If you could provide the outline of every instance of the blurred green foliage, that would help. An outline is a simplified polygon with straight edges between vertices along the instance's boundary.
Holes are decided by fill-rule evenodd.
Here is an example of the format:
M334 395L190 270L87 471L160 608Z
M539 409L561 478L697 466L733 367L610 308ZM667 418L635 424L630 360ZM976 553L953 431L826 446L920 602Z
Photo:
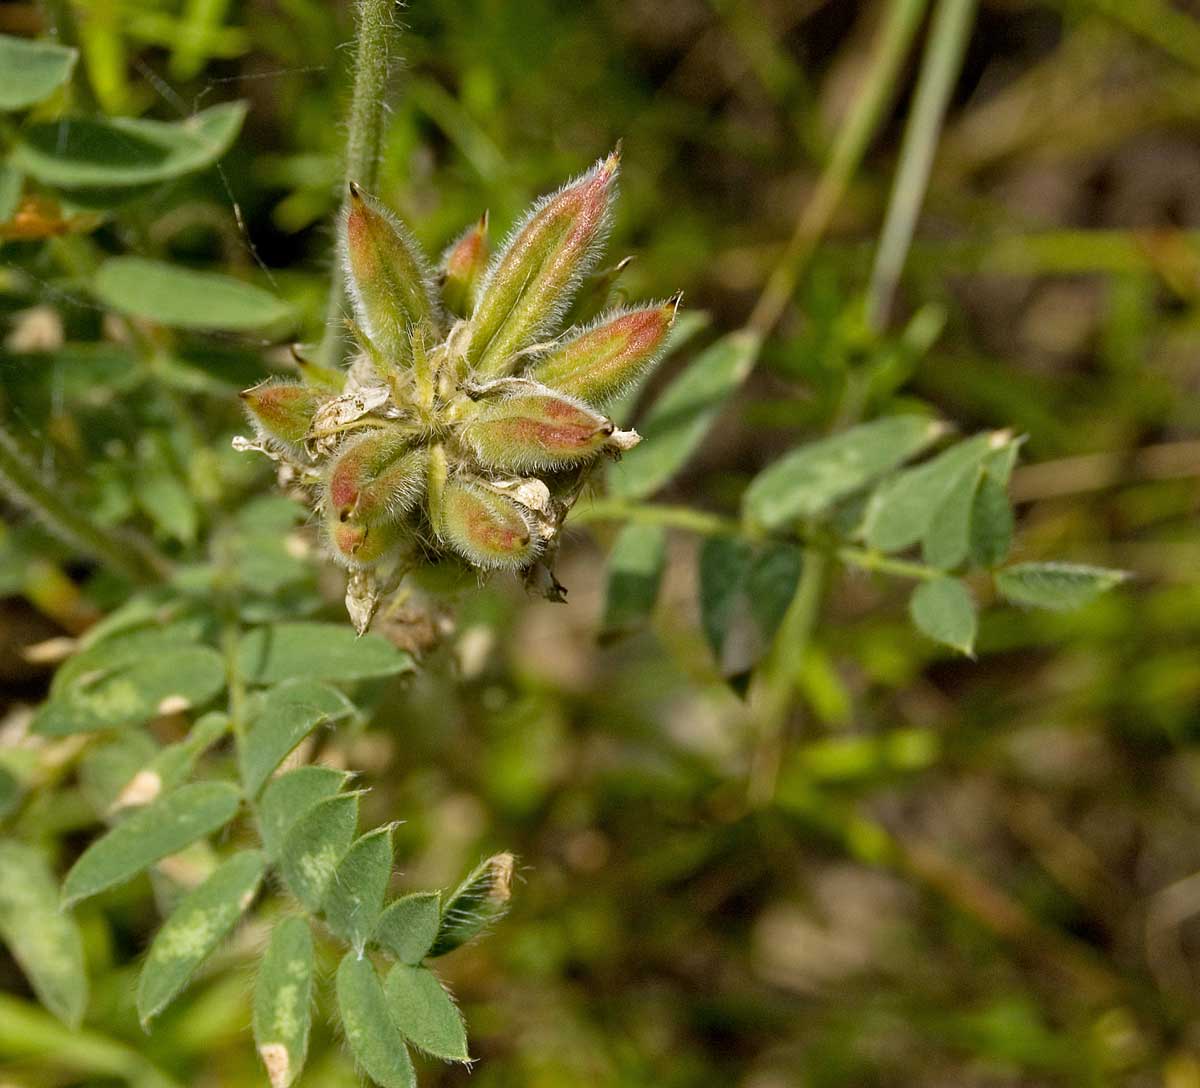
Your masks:
M953 658L910 629L906 585L858 571L830 577L815 636L788 674L796 694L772 730L721 679L696 604L701 538L673 528L666 539L665 582L650 626L602 645L604 563L616 528L580 522L560 568L570 607L533 603L503 580L458 599L455 632L365 720L322 737L323 759L360 770L367 827L402 817L394 835L406 887L443 886L498 848L520 857L513 912L499 932L444 964L470 1029L474 1071L418 1060L422 1084L490 1088L901 1085L1200 1085L1200 843L1197 469L1200 459L1200 9L1167 0L983 0L954 93L890 333L867 330L860 307L912 91L915 57L902 71L894 110L855 177L755 373L662 501L728 515L752 475L786 450L885 400L929 406L965 430L1010 427L1028 437L1012 481L1020 521L1015 560L1070 557L1137 573L1133 586L1068 615L1001 605L983 614L974 662ZM58 0L0 7L0 33L33 35L56 27L81 49L69 93L81 109L172 123L237 97L250 102L242 133L217 164L132 195L88 192L22 209L31 238L6 235L0 250L2 411L100 525L135 525L168 553L196 563L202 541L226 550L263 620L335 611L340 588L318 587L290 511L264 495L271 473L228 447L240 421L235 392L287 361L281 338L320 339L339 186L351 12L320 0ZM815 185L885 11L879 0L414 0L407 8L379 190L435 252L486 207L501 233L531 199L624 140L623 194L610 251L638 254L621 283L632 299L677 289L720 330L740 328ZM38 1006L15 961L0 960L0 1080L17 1086L259 1084L262 1076L246 1030L265 925L247 926L146 1036L133 1003L137 970L169 890L144 878L78 908L93 993L83 1029L71 1032ZM75 776L76 742L30 740L27 710L46 694L55 637L78 634L120 601L126 585L13 513L0 530L1 811L65 869L112 800L103 790L145 755L107 751ZM269 288L290 310L263 334L172 333L99 307L85 286L111 258L170 262ZM357 1085L357 1073L321 1009L303 1084ZM395 637L431 643L443 616L397 615ZM323 948L317 971L328 982L338 961Z

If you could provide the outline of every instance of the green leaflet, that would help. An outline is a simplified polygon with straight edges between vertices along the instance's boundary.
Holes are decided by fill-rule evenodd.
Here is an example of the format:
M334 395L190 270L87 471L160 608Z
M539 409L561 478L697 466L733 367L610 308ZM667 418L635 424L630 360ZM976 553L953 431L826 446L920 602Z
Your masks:
M1014 529L1014 515L1004 483L989 469L985 469L972 501L969 547L972 561L982 567L993 567L1004 561L1010 551Z
M81 937L73 915L60 908L57 880L42 854L30 846L11 840L3 840L0 845L0 934L43 1005L67 1024L77 1028L87 1004L88 988Z
M666 561L667 534L664 527L651 525L631 524L623 527L611 550L608 562L608 579L601 633L601 639L612 639L642 627L648 620L656 603Z
M374 930L379 919L392 870L393 849L391 839L391 827L382 827L366 833L353 843L338 863L322 904L322 910L331 929L360 953Z
M294 680L284 682L268 690L259 713L245 735L239 753L242 778L247 794L254 797L269 776L290 752L315 728L346 717L354 712L353 704L337 690L325 684L309 680Z
M311 911L318 911L340 861L353 840L358 814L358 793L341 794L317 803L297 818L284 838L279 867L290 890Z
M0 160L0 223L4 223L10 220L17 209L20 202L23 178L19 172L6 162Z
M802 560L800 548L786 543L756 547L739 538L709 537L701 545L699 568L699 594L702 628L722 674L731 677L745 673L759 660L769 647L793 596L800 575Z
M175 713L207 702L221 691L225 684L224 662L215 650L202 646L167 646L138 657L122 657L117 664L89 672L74 671L74 680L59 683L51 699L40 708L31 727L34 732L55 736L140 724L163 713Z
M200 756L229 731L229 717L222 712L212 712L200 718L194 725L185 739L160 750L124 783L119 793L112 797L110 803L118 807L149 804L161 795L186 781Z
M899 415L870 422L803 446L786 454L757 475L743 497L743 512L753 522L769 529L779 529L801 519L816 517L920 453L945 432L944 424L919 415Z
M287 1088L300 1074L306 1057L311 1018L314 961L312 936L308 921L292 915L276 923L272 930L270 942L259 966L254 995L253 1012L253 1029L256 1046L266 1068L272 1088Z
M441 913L439 892L424 892L407 895L389 904L378 920L373 937L374 942L392 954L402 963L417 964L429 953L437 936Z
M910 614L917 628L931 638L969 656L973 653L977 627L976 605L968 589L962 581L950 578L938 578L919 584L910 600Z
M78 56L77 50L45 41L36 41L0 34L0 110L8 111L22 109L40 102L70 78Z
M238 648L238 666L244 677L254 683L269 684L293 678L324 679L346 681L410 671L414 667L411 658L381 637L374 635L357 636L353 630L342 624L310 622L295 622L256 628L242 639Z
M382 1088L415 1088L416 1078L404 1039L392 1017L387 999L371 961L351 951L342 960L336 975L337 999L346 1040L357 1063Z
M1013 603L1053 610L1067 611L1082 607L1128 578L1125 572L1081 564L1047 562L1020 564L997 571L994 576L997 589L1004 598Z
M298 818L319 802L335 796L352 776L347 772L320 766L305 766L288 772L272 780L264 790L258 806L260 836L267 855L272 861L277 861L287 833Z
M287 320L292 310L274 294L252 284L220 274L195 271L167 263L138 257L123 256L110 258L101 265L92 280L91 291L100 302L125 314L180 328L203 330L216 329L242 330L259 328Z
M992 434L981 434L952 446L921 465L905 470L879 486L868 502L863 522L863 534L868 546L886 552L900 551L920 541L941 507L958 488L973 488L979 467L990 450L994 448Z
M68 905L130 879L145 868L223 826L237 813L241 794L231 783L203 782L183 786L150 805L135 812L88 847L67 874L63 886L63 904Z
M400 963L393 967L385 982L385 993L393 1022L410 1042L424 1052L448 1061L469 1061L465 1027L459 1010L436 976L428 968Z
M219 866L202 883L183 898L155 936L140 975L137 996L138 1013L144 1027L176 997L196 970L234 926L254 897L265 869L265 858L257 851L244 851L233 856Z
M761 340L756 334L743 330L727 335L703 351L663 392L653 403L639 427L644 441L624 455L621 466L610 475L612 493L623 498L643 498L658 490L681 469L701 443L730 397L751 371L758 357Z
M169 180L212 164L230 147L240 129L246 113L246 103L236 102L217 105L178 122L167 122L132 118L86 119L74 118L56 122L32 125L24 129L12 155L12 164L44 184L71 189L142 186Z

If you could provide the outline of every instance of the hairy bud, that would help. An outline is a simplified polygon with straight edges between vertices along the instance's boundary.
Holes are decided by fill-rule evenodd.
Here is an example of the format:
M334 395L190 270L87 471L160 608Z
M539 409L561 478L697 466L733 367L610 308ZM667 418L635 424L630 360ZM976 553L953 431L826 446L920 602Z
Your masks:
M244 391L240 395L247 411L257 430L264 436L292 445L300 443L307 435L316 412L329 395L328 391L309 385L285 381L269 380Z
M615 195L620 154L615 152L534 206L490 257L486 214L445 250L436 280L415 240L393 214L353 184L340 226L342 253L355 316L346 322L360 349L341 370L323 370L293 348L301 381L264 383L242 394L258 435L234 438L235 449L259 451L279 464L278 481L293 494L306 494L333 556L350 572L345 604L357 631L368 628L384 594L398 588L396 574L429 577L416 560L455 557L440 572L458 580L465 564L482 572L510 570L551 601L565 598L553 571L563 525L601 454L616 457L641 441L635 430L619 430L597 406L646 373L663 352L678 301L602 312L628 259L597 272L596 267ZM472 876L496 882L511 875L511 858L502 855Z
M366 524L399 518L413 508L422 493L428 458L427 450L412 447L412 435L398 428L388 427L369 432L344 446L329 470L326 493L330 513L342 520L352 517Z
M404 226L353 183L344 224L344 239L348 283L360 324L379 350L388 360L406 362L410 355L409 331L412 326L434 320L437 310L430 288L431 276L421 251Z
M676 297L661 305L624 311L601 318L599 322L564 342L537 363L529 372L530 378L565 393L599 405L619 394L658 361L675 318L681 296Z
M509 499L474 481L451 479L445 484L436 514L435 529L445 543L475 566L483 568L517 568L523 566L535 556L539 544L521 507Z
M615 431L612 421L573 400L549 392L510 396L480 403L477 416L466 425L462 435L480 462L490 467L516 472L563 468L580 463L601 451Z
M488 227L488 216L486 211L478 222L470 228L446 250L443 259L442 297L446 308L453 314L460 317L469 317L473 308L477 289L486 267L489 256Z
M515 859L511 853L501 853L488 858L472 871L446 901L437 935L428 955L436 957L452 951L472 939L507 912L511 898Z
M496 376L512 371L516 353L533 342L555 320L560 317L574 287L591 268L606 230L619 162L616 151L579 178L537 204L526 220L515 229L487 274L473 318L466 360L483 376Z

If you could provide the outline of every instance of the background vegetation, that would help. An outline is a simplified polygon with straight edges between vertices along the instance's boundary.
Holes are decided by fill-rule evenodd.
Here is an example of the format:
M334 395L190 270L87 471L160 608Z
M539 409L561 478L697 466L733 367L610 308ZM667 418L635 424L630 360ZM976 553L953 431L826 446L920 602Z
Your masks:
M420 1062L422 1084L493 1086L1157 1085L1199 1087L1200 843L1197 468L1200 456L1200 128L1200 9L1163 0L985 0L979 5L895 307L883 333L863 323L862 301L909 111L919 49L898 67L889 105L755 371L661 501L724 515L764 463L841 423L856 373L884 373L882 396L930 406L968 432L1009 426L1028 437L1011 484L1021 524L1015 559L1072 558L1135 572L1133 583L1068 616L1001 605L984 613L974 662L916 635L904 615L909 585L860 571L832 572L776 730L722 678L700 630L696 535L673 528L664 584L650 625L604 640L605 561L615 526L581 509L559 567L570 607L531 601L507 578L461 597L453 616L422 617L394 634L430 648L420 670L389 688L373 718L320 736L320 759L360 770L371 823L404 819L395 834L404 887L447 886L488 853L511 848L521 859L513 912L493 936L440 962L470 1026L475 1069ZM178 120L221 101L249 100L243 131L217 165L154 186L116 211L41 206L38 238L8 233L0 251L3 415L97 525L131 525L185 562L229 540L243 577L281 586L263 610L341 606L339 576L304 563L302 534L284 551L277 508L246 504L270 491L270 470L228 449L242 423L235 392L288 362L280 341L321 338L344 135L351 11L319 0L65 0L0 7L0 33L68 33L82 51L70 94L101 113ZM871 46L888 4L847 0L416 0L407 8L378 189L435 252L486 207L501 232L531 199L624 141L622 196L610 251L638 254L621 283L632 300L684 290L687 309L711 316L708 337L743 325L813 193L856 91L871 74ZM137 963L160 917L149 880L79 907L93 992L83 1031L72 1032L38 1007L14 961L0 959L0 1082L20 1086L112 1083L255 1084L262 1076L249 1038L251 975L266 929L246 926L147 1037L133 1008ZM13 827L67 865L93 836L103 768L74 773L79 746L28 738L29 708L43 699L61 644L121 601L119 572L58 543L13 508L0 537L0 667L5 773L41 791L6 803ZM118 318L79 286L115 252L230 273L285 299L293 312L262 334L171 334ZM359 1083L338 1037L319 1025L303 1084Z

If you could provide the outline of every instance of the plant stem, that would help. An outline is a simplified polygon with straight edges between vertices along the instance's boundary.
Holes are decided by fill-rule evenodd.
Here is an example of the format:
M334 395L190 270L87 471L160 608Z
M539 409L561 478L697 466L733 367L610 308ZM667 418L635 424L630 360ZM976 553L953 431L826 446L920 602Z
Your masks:
M6 425L0 422L0 488L12 502L37 517L52 534L81 553L101 563L133 582L150 584L162 581L169 574L170 564L148 541L131 534L119 534L98 525L64 495L58 487L45 480Z
M394 0L358 0L355 69L346 152L344 194L352 181L373 193L377 186L383 137L385 102L392 62L391 48L393 37L398 36L398 27L393 18ZM335 262L326 310L325 329L317 360L327 367L339 366L344 335L342 317L345 289L340 262Z
M840 130L827 164L811 198L805 206L783 256L773 271L747 322L748 327L766 336L781 317L818 242L825 232L889 106L895 96L899 72L927 7L927 0L893 0L879 35L873 59L866 77Z
M917 218L926 192L935 152L949 99L960 71L975 12L976 0L939 0L923 58L912 110L905 132L897 171L867 293L867 321L873 329L882 330L887 324L896 287L913 238Z
M887 574L920 581L932 580L945 573L935 568L918 562L892 558L877 551L850 545L838 545L814 536L764 534L733 518L680 506L631 502L618 499L592 499L585 504L581 503L572 513L572 524L612 521L659 525L707 536L736 536L755 543L771 539L799 542L809 551L868 572Z
M760 807L769 803L774 795L782 752L782 734L798 678L802 670L819 616L830 563L829 555L815 548L805 548L801 573L797 587L768 653L756 670L751 698L757 728L748 785L748 800L751 806Z

